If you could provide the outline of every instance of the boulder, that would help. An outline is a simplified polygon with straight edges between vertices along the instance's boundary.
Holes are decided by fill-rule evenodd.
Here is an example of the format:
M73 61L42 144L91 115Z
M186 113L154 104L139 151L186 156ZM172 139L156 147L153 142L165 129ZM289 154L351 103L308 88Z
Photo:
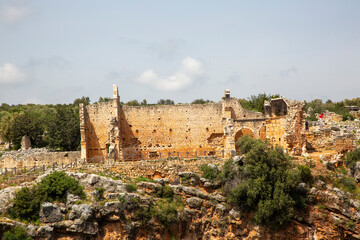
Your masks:
M11 203L10 205L7 203L11 202L9 201L15 198L15 195L16 191L20 190L23 187L10 187L0 190L0 213L6 212L8 208L11 207Z
M49 202L45 202L41 204L40 211L40 220L45 223L53 223L58 222L63 220L63 216L58 206L55 204Z
M190 197L192 198L188 198L186 201L189 207L192 208L200 209L200 208L202 204L203 200L197 197Z
M75 203L81 200L82 199L78 196L69 192L67 192L66 205L66 206L68 209L72 207Z
M70 220L79 219L79 218L87 221L93 218L94 214L94 210L91 205L85 204L80 205L74 204L71 209L72 210L69 215L69 218Z

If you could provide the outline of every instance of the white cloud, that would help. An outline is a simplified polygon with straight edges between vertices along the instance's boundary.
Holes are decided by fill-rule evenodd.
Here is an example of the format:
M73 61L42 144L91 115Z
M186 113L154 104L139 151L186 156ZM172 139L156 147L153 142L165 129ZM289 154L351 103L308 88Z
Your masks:
M0 20L8 24L16 23L26 17L30 12L29 8L24 5L24 1L20 1L12 0L14 1L9 1L8 0L9 4L3 5L0 10Z
M20 71L14 64L8 63L6 63L1 66L0 67L0 84L11 84L20 82L24 80L25 78L25 74Z
M160 76L151 69L143 72L137 80L140 83L148 85L153 88L158 90L169 91L174 91L183 89L193 84L197 77L203 74L203 68L202 63L190 57L188 57L183 60L180 68L173 75L162 77L164 76Z

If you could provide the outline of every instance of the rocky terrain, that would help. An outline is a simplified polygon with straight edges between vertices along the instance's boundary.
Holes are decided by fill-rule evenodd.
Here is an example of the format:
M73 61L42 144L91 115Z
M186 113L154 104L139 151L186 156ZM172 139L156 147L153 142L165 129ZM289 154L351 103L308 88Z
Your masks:
M1 213L0 228L2 233L16 225L22 226L30 236L36 239L360 239L360 202L355 195L342 190L329 182L329 177L325 176L322 181L319 177L311 187L304 183L300 186L304 191L308 191L309 206L305 209L296 213L290 222L286 227L274 230L267 227L254 224L251 218L253 213L241 211L227 202L226 198L222 193L220 183L200 177L201 172L179 172L173 175L166 175L159 172L155 180L142 177L133 178L123 177L120 172L98 172L94 174L78 170L66 172L68 176L75 178L85 189L87 197L84 201L78 196L68 193L66 197L66 202L45 202L41 204L40 215L40 221L35 223L28 223L10 219L7 215L7 211L12 205L12 199L20 188L38 183L50 172L41 175L33 182L26 182L14 187L10 187L0 190ZM330 175L340 175L336 172L330 172ZM171 165L171 160L164 167ZM165 199L171 197L171 202ZM217 166L210 164L211 168Z

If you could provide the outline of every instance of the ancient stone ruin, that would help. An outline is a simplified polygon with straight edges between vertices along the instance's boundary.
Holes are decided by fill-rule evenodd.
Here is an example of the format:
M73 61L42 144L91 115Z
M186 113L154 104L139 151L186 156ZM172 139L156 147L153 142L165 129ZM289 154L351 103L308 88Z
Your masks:
M101 157L122 160L138 159L142 156L154 157L165 156L170 152L192 152L205 153L209 155L222 155L226 157L233 156L236 152L236 142L238 138L246 134L256 138L269 139L272 144L280 145L289 152L295 154L300 154L305 143L304 131L305 133L303 102L278 98L265 103L265 114L244 109L236 98L230 97L230 90L226 90L221 102L216 103L196 104L133 106L121 105L117 86L113 85L113 101L85 106L80 104L81 152L81 158L88 160Z

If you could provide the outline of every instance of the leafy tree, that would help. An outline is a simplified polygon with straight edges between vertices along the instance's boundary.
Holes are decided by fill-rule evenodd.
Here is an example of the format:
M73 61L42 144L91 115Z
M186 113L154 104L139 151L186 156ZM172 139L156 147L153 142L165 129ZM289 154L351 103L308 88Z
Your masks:
M141 103L141 105L147 105L147 101L148 100L144 99L143 100Z
M82 96L81 98L78 98L74 100L73 105L75 106L79 106L80 103L83 103L85 106L90 104L90 102L91 102L89 97Z
M98 101L99 103L104 102L109 102L113 99L105 97L103 98L104 97L100 97Z
M156 103L159 105L174 105L174 101L169 99L164 100L166 99L161 99Z
M127 101L129 102L125 103L125 105L132 106L140 106L140 103L136 100L130 100L132 101Z
M201 99L195 99L194 102L193 100L191 104L203 104L208 103L213 101Z
M274 98L277 98L281 96L278 94L273 95L264 93L261 94L256 95L252 95L247 99L249 100L243 99L239 99L239 103L246 109L250 110L264 113L264 101L266 100L268 101Z
M245 166L237 166L235 172L237 185L230 187L226 187L228 199L231 203L235 204L245 211L254 210L254 221L259 224L264 224L273 227L283 226L292 217L296 207L304 207L305 203L305 197L298 189L298 185L301 181L301 174L298 169L292 169L290 158L281 148L277 147L273 149L269 147L266 143L260 140L255 140L248 136L244 136L239 140L240 149L242 153L246 154Z
M13 144L15 149L20 148L21 144L21 140L23 136L27 135L30 139L33 146L37 147L42 145L42 137L44 130L43 124L40 121L38 116L29 111L24 112L18 112L11 114L9 114L2 118L0 125L0 133L3 139Z
M50 147L54 149L61 150L77 150L80 145L80 127L79 112L73 109L71 105L59 105L61 104L55 106L55 113L49 117L46 128L47 132L46 139L48 142Z

